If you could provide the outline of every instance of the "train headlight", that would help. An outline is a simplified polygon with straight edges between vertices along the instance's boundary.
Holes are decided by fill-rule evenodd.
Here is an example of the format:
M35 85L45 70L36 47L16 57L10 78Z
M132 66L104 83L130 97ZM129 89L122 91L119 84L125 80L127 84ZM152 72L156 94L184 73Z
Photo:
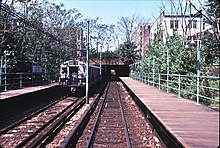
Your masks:
M75 87L71 87L71 90L69 90L73 93L77 92L76 91L76 88Z

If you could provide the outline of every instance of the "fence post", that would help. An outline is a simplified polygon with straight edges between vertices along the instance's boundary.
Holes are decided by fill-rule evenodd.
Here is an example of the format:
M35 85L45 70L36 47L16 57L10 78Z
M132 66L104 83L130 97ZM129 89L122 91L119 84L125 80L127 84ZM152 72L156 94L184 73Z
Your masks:
M4 77L5 85L5 89L4 87L5 91L7 91L7 71L6 73L7 69L7 58L6 60L7 56L7 52L5 49L4 54L4 67L5 79Z
M2 57L0 57L0 93L2 89L2 66L3 60L2 62Z
M144 82L146 85L146 73L144 73Z
M200 79L200 77L201 76L197 75L197 95L196 93L197 99L197 106L199 103L199 97L200 87L200 83L199 85L200 81L199 83Z
M153 88L155 86L154 77L154 72L153 75Z
M7 75L6 77L7 73L5 71L4 84L4 90L7 91Z
M159 91L160 89L160 72L159 74Z
M133 76L134 79L137 80L137 74L138 74L136 70Z
M167 74L167 93L169 93L169 74Z
M148 73L148 86L149 84L149 71Z
M141 71L140 78L141 80L139 81L143 82L143 73Z
M140 72L138 72L138 79L137 79L139 82L140 78Z
M180 78L181 78L179 73L179 76L178 81L179 79L178 84L178 98L180 98L180 92L181 86L180 88L181 82Z
M22 87L22 73L20 73L20 90Z
M155 82L154 81L155 69L155 57L153 55L153 88L155 85L154 84Z
M138 80L138 74L140 73L136 72L135 76L135 80Z
M138 80L136 79L137 77L137 72L135 70L135 73L133 77L134 77L134 80Z

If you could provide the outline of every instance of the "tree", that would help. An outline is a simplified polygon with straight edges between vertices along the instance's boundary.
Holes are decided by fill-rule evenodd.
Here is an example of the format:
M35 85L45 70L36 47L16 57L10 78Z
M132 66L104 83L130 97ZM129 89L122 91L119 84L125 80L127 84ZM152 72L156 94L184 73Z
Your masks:
M0 22L1 30L1 54L2 56L3 50L14 51L14 56L8 57L8 61L7 65L8 67L7 71L13 70L13 72L31 72L31 68L26 71L21 71L23 66L29 63L42 66L45 70L45 72L49 72L58 73L60 63L72 57L77 49L76 44L77 33L78 29L80 29L77 25L77 21L81 18L81 14L75 9L66 10L63 4L57 5L49 3L44 0L40 2L35 1L26 6L26 10L27 14L24 15L16 11L13 6L15 1L12 1L10 5L8 4L4 4L6 10L1 9L1 17L3 13L3 18Z
M131 17L125 17L123 16L119 18L118 27L119 32L120 32L123 37L123 41L127 43L125 44L131 44L133 41L133 33L135 28L139 22L139 16L134 15Z
M206 8L207 12L208 17L207 18L212 25L213 23L213 25L216 29L216 34L218 38L219 41L220 39L220 34L219 36L220 28L220 1L216 0L208 0L206 4L207 10Z
M123 44L119 44L118 49L114 52L116 52L116 55L120 56L121 60L125 63L128 64L133 63L140 58L138 57L137 53L136 48L134 44L133 33L135 28L139 22L140 21L139 16L134 15L130 17L125 17L123 16L119 18L118 27L117 25L120 34L122 37Z
M126 64L131 64L138 60L139 58L137 54L138 51L134 50L136 49L136 47L132 41L132 43L130 42L124 42L124 43L119 45L119 48L115 51L116 53L116 55L118 55L122 61L123 62Z
M185 75L188 74L196 74L196 65L195 67L196 59L196 51L194 47L193 47L189 49L183 48L182 44L182 40L181 37L176 34L175 36L171 38L167 38L167 42L166 42L162 44L159 38L155 39L151 45L149 45L149 50L143 59L143 66L145 67L139 67L146 72L149 70L152 72L153 68L153 63L154 65L154 70L156 70L156 72L163 73L167 73L167 67L169 67L169 73Z

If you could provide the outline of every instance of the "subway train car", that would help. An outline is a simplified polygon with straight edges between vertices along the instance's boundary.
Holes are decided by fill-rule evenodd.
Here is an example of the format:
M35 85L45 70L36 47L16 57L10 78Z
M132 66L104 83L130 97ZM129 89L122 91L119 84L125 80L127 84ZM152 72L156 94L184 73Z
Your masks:
M80 92L85 91L86 81L86 63L83 62L78 60L68 60L70 61L66 61L60 65L60 69L59 82L60 86L64 87L65 88L71 93L76 93ZM90 87L96 83L99 82L100 78L100 68L96 66L90 65L89 68L89 87Z

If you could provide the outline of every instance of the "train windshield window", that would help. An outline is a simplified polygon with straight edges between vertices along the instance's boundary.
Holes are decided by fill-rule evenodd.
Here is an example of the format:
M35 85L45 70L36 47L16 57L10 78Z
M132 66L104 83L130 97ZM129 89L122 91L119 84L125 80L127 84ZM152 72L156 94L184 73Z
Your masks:
M62 73L67 73L67 68L65 67L62 68Z
M78 67L69 67L69 72L72 73L78 73Z

